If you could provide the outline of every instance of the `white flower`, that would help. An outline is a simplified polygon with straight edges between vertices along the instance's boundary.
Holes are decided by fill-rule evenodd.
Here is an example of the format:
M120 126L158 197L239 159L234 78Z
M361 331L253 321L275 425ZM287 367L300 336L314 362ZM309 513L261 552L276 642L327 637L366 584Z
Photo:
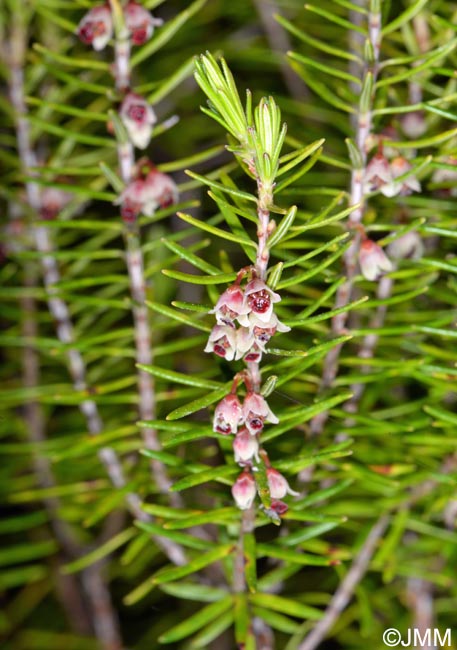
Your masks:
M258 319L264 322L268 322L270 319L273 312L273 304L280 301L281 297L265 284L265 282L257 278L255 278L246 285L245 292L246 303L251 311L256 315Z
M364 193L380 190L384 193L384 188L392 183L392 176L389 163L382 153L376 153L367 165L364 177Z
M267 477L270 493L271 499L280 499L284 498L288 493L298 497L299 493L291 489L285 477L276 470L272 468L267 468Z
M405 179L400 182L394 180L410 171L412 167L410 163L404 158L400 156L398 156L392 160L390 166L391 171L394 182L393 184L396 189L395 194L399 194L403 196L409 195L413 192L421 192L421 187L420 183L414 174L410 175Z
M381 276L383 272L388 272L393 270L393 265L380 246L371 240L365 239L361 245L359 255L359 264L362 273L367 280L376 280Z
M87 12L80 22L77 29L77 33L82 42L89 45L92 45L94 49L98 51L104 49L113 35L113 23L110 9L108 4L95 6Z
M144 149L148 146L152 135L153 125L158 121L154 111L144 98L134 93L129 92L125 97L121 105L119 114L127 130L130 139L137 148Z
M407 258L412 259L420 259L424 252L424 247L420 235L414 231L410 231L390 243L387 249L389 257L396 259L403 259Z
M235 483L232 488L232 494L237 506L242 510L249 509L252 505L257 492L255 481L252 475L249 472L245 471L239 475Z
M233 360L235 356L236 346L236 331L233 327L226 325L215 325L212 330L209 337L208 342L204 350L206 352L213 352L219 356L229 361Z

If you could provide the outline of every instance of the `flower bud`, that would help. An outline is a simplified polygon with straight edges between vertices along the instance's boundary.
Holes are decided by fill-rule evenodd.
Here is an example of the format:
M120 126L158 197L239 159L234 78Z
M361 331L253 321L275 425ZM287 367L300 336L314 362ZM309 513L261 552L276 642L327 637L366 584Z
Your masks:
M271 498L277 500L284 498L288 493L298 497L299 493L291 489L285 477L276 470L270 467L271 468L267 468L267 479Z
M243 463L252 460L253 457L259 463L258 450L259 452L259 444L256 436L252 436L247 429L243 429L242 431L238 432L233 442L233 446L235 457L235 461L238 463Z
M81 41L86 44L91 45L97 51L104 49L113 35L113 23L110 9L108 4L104 4L95 6L87 12L80 22L77 29L77 33Z
M238 477L232 488L232 494L237 506L242 510L249 509L252 505L257 492L255 481L253 477L248 471L243 471Z
M380 246L371 240L365 239L361 245L359 255L359 263L361 271L365 278L372 281L376 280L381 276L383 272L388 272L393 270L393 265Z
M119 114L127 130L130 139L135 146L141 149L145 149L148 145L151 138L153 127L157 120L156 116L152 108L144 98L134 93L128 93L125 97L121 105Z
M264 398L259 394L253 392L249 392L246 397L243 404L243 417L246 425L250 433L253 435L260 433L263 429L265 420L272 423L278 423L279 419L273 414Z
M235 356L236 346L236 331L233 327L226 325L216 325L212 330L209 337L208 342L204 350L206 352L213 352L219 356L229 361L233 360Z
M135 45L142 45L151 38L155 26L160 26L162 21L153 17L141 4L133 1L129 1L124 10L126 26L131 35L132 43Z
M237 433L238 425L242 423L242 407L238 397L234 394L229 394L221 400L217 406L216 406L213 423L213 431L223 434L228 434Z

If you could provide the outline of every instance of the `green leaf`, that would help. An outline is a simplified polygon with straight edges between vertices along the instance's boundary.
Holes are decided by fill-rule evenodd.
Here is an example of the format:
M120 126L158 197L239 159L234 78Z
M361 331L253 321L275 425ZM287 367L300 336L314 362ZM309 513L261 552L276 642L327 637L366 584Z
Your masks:
M171 486L170 490L174 492L180 491L214 480L219 481L235 475L239 471L238 467L230 466L217 467L200 472L196 474L184 477ZM221 481L225 483L227 481Z
M166 644L181 640L200 630L204 626L208 624L215 618L226 612L232 605L233 599L233 595L226 595L222 600L208 605L189 618L163 634L158 639L160 643Z
M160 570L151 578L151 582L155 585L159 585L176 580L196 572L211 564L223 559L232 553L234 549L233 544L225 544L213 550L203 554L192 560L186 565L181 567L165 568Z
M88 567L114 552L116 550L125 544L137 534L136 528L132 527L122 531L103 544L99 545L96 549L89 553L68 564L63 567L63 572L69 574L77 572Z
M187 416L206 407L223 398L229 390L229 383L226 387L212 392L185 405L175 409L167 415L166 420L176 420Z
M308 606L294 600L273 594L257 593L249 596L250 602L266 609L269 609L307 620L319 620L322 616L322 612L316 608Z
M246 639L250 626L250 614L248 606L247 597L246 593L237 593L233 595L234 601L234 613L235 635L236 644L241 648L245 646Z
M267 244L270 249L280 242L287 233L290 227L293 223L295 219L297 212L297 206L292 206L279 225L268 239Z

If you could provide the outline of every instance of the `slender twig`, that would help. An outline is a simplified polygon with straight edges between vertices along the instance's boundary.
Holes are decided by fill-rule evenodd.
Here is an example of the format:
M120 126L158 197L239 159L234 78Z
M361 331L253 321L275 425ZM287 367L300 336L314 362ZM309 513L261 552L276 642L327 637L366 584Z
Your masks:
M349 603L357 586L361 581L368 569L378 541L382 536L387 527L389 520L388 515L383 515L372 528L359 552L356 556L350 568L334 594L323 616L316 625L299 646L298 650L314 650L324 639L338 618Z
M360 165L353 165L350 186L350 205L358 206L349 215L347 226L354 234L352 241L344 256L345 276L345 282L338 288L335 304L335 308L342 308L350 302L357 270L357 260L361 242L362 220L365 208L365 199L363 183L365 174L367 158L366 141L371 132L372 124L372 110L373 98L370 97L370 107L366 110L359 106L355 128L355 141L360 157ZM368 20L369 39L373 54L373 60L369 66L368 61L361 86L365 85L369 74L372 78L372 84L376 81L381 42L381 15L377 12L369 11ZM332 385L337 374L342 345L337 345L330 350L325 359L321 384L321 389L324 390ZM332 324L332 331L337 337L344 333L349 312L345 311L334 317ZM316 434L321 433L328 418L328 411L323 411L311 421L311 433Z
M153 356L151 332L148 309L145 304L146 298L146 288L143 253L140 240L140 231L137 223L125 225L124 236L126 251L125 258L129 276L136 352L136 361L138 365L149 366L153 364ZM114 64L116 88L120 91L124 91L131 86L130 47L129 35L125 28L121 7L118 0L110 0L113 13L119 17L115 38ZM152 375L138 368L139 413L142 421L154 421L156 412L155 383ZM127 185L132 181L135 162L133 145L127 140L118 143L117 148L119 165L122 181ZM161 492L168 495L173 506L178 507L181 502L179 495L168 492L171 484L165 467L159 460L151 459L151 470L156 484ZM146 448L156 451L162 449L156 430L145 426L142 430Z
M10 71L10 91L11 103L15 110L18 151L24 174L29 177L34 177L33 169L37 167L37 159L31 143L30 131L24 97L24 76L23 69L25 34L18 23L11 38L9 57ZM48 298L48 307L54 319L59 340L67 345L74 343L75 339L73 327L68 306L59 296L55 285L60 281L60 274L48 229L44 226L32 226L32 232L37 250L42 254L41 261L45 286ZM99 456L113 485L117 488L123 488L127 484L119 457L112 448L104 447L99 452ZM69 369L75 389L79 391L87 391L86 368L83 358L77 349L68 347L67 356ZM84 400L80 405L80 409L86 419L89 432L93 435L102 433L103 427L96 403L91 400ZM186 563L186 557L181 547L174 542L155 536L154 540L172 562L181 565ZM30 180L25 185L28 204L36 216L41 213L41 198L38 184ZM127 505L133 516L142 521L151 521L149 515L142 510L140 496L130 491L126 496Z

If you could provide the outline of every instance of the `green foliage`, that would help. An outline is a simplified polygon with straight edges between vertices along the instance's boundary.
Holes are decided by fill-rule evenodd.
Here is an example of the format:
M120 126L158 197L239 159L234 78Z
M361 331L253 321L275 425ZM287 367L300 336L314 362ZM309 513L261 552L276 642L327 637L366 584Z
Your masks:
M126 227L113 203L123 189L116 142L128 137L116 112L122 99L112 76L113 47L98 53L79 42L73 32L92 3L75 0L5 1L0 8L1 74L5 87L18 87L18 70L25 69L24 99L35 162L21 160L19 116L7 94L0 101L4 130L1 193L3 233L1 279L3 353L0 432L4 457L0 479L3 507L0 589L4 596L0 627L6 649L109 648L85 605L99 584L119 622L125 648L255 648L259 630L274 630L275 647L295 650L320 619L379 515L389 518L348 606L327 633L336 647L379 647L384 628L413 629L421 597L431 599L437 627L451 628L457 597L452 569L455 550L455 433L456 195L456 4L442 0L381 3L382 37L378 64L366 19L377 3L328 0L304 7L294 0L277 5L281 15L262 23L259 2L143 2L165 21L144 45L132 48L133 91L146 96L159 117L146 153L159 170L174 177L180 191L178 203L138 217L137 242L143 255L153 363L137 365L134 308L126 262ZM289 510L280 518L272 515L264 462L256 476L262 498L242 547L245 589L236 588L242 517L229 492L238 473L229 438L212 431L213 406L230 392L233 375L244 367L240 360L233 365L202 352L215 319L208 312L240 269L256 262L258 207L268 206L276 226L269 234L268 284L283 296L276 313L292 330L269 342L262 366L262 390L280 421L261 434L273 464L301 495L288 498ZM371 135L382 135L385 156L404 155L412 164L398 182L419 178L423 191L389 198L376 188L354 204L350 193L351 173L366 164L356 136L358 116L371 113ZM366 280L356 269L350 299L340 305L345 263L356 237L347 220L360 207L366 234L384 247L412 232L425 244L422 257L405 256L388 275L391 285ZM35 209L25 185L64 191L69 199L52 221ZM156 410L151 419L139 416L138 371L155 381ZM66 302L73 326L73 340L65 339L47 303L51 295ZM126 480L116 488L101 461L108 447L118 455ZM75 382L68 367L76 350L86 366L86 386ZM93 436L83 410L97 405L104 427ZM322 376L331 355L339 355L336 379L322 387ZM52 257L61 276L45 287L42 272ZM172 489L161 489L156 468L166 468ZM149 430L157 432L161 449L144 448ZM47 232L51 250L37 249L36 234ZM322 434L311 435L313 421L328 415ZM183 552L185 563L174 563L166 552ZM335 331L335 317L348 317L343 331ZM136 498L140 506L133 518L129 508Z

